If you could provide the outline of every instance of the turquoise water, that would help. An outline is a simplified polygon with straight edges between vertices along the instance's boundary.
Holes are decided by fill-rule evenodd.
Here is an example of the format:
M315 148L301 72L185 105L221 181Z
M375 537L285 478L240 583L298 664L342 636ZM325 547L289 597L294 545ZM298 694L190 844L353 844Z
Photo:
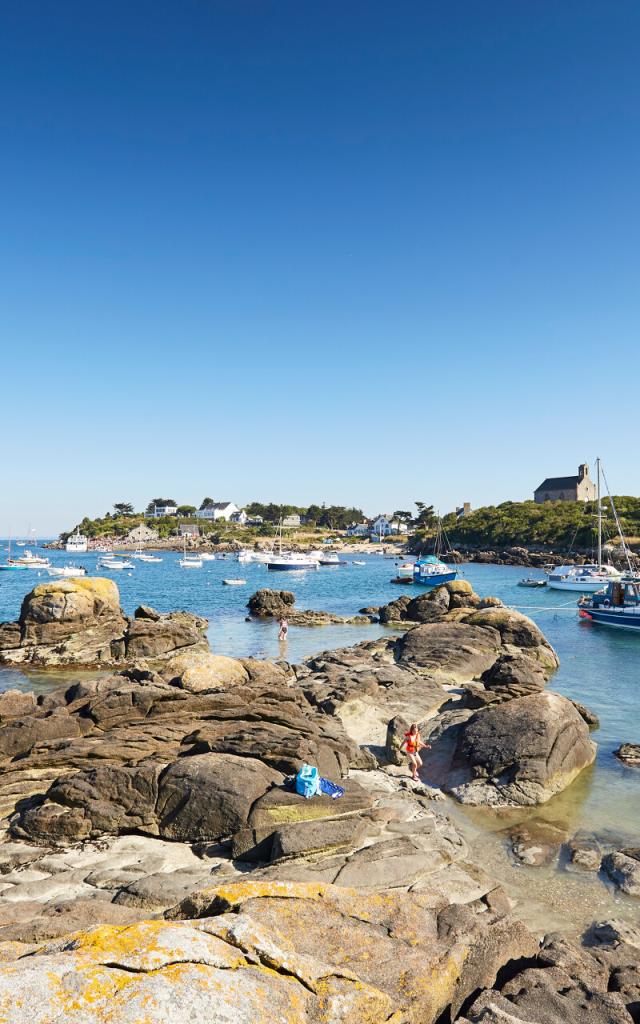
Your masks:
M564 794L551 801L539 814L565 822L572 828L597 828L638 841L640 834L640 770L625 767L613 757L613 750L622 742L640 742L640 713L637 694L640 683L640 638L578 620L574 597L560 591L523 589L516 586L524 571L518 567L468 564L461 570L480 595L494 595L532 616L560 655L561 665L551 687L586 704L600 716L600 729L592 735L599 745L595 768L586 772ZM394 561L373 555L355 555L367 562L365 566L344 565L301 574L269 573L263 565L243 565L229 558L206 563L202 570L180 570L177 553L167 552L161 564L138 563L131 574L120 572L110 574L120 588L122 605L129 614L142 602L164 611L186 609L206 616L210 620L209 639L213 650L234 656L283 657L294 662L315 652L376 637L385 631L380 626L303 628L291 627L287 645L279 645L274 622L245 622L247 599L256 589L263 586L294 590L297 608L322 609L345 615L355 614L361 607L388 602L403 593L403 587L388 582L395 573ZM17 618L22 598L37 583L49 579L44 573L0 573L0 620ZM12 671L0 670L0 690L12 686L41 689L70 676L53 677L40 673L27 677ZM89 553L74 560L93 571L98 557ZM223 587L224 577L246 578L246 587ZM61 552L51 552L53 562L67 563L69 557ZM410 585L405 592L416 593Z

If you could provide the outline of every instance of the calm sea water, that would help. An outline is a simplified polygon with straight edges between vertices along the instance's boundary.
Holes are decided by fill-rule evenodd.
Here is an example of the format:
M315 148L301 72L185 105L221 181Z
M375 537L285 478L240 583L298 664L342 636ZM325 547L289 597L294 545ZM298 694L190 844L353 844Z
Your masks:
M640 770L625 767L613 757L613 751L622 741L640 742L640 637L587 624L577 618L574 596L548 589L533 591L516 586L524 571L517 567L468 564L461 571L479 594L499 596L504 602L522 610L537 622L560 656L561 666L551 687L586 704L598 714L601 724L594 737L599 746L596 767L583 773L576 783L538 812L539 816L562 821L573 831L580 828L606 830L637 842L640 837ZM351 644L384 633L382 626L302 628L291 627L286 648L278 643L275 623L245 622L247 599L261 586L294 590L297 608L322 609L345 615L355 614L361 607L380 604L398 597L404 589L389 582L395 571L394 561L377 555L355 556L366 561L365 566L344 565L303 573L269 573L263 565L242 565L229 558L206 563L202 570L180 570L177 553L168 552L160 564L137 563L134 571L111 573L120 590L122 605L129 614L142 602L164 611L186 609L206 616L210 620L209 639L213 650L234 656L285 657L292 662L324 649ZM49 579L34 572L0 573L0 620L16 619L23 596L37 583ZM35 673L26 676L10 670L0 670L0 690L15 686L32 689L48 688L70 676ZM94 572L98 556L89 554L74 560ZM242 577L248 582L245 587L222 586L224 577ZM66 563L69 557L61 552L51 552L52 562Z

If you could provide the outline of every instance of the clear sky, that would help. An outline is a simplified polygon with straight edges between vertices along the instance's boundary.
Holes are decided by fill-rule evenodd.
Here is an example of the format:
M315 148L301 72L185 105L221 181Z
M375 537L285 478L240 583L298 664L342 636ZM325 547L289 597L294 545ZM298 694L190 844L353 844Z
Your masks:
M123 499L141 507L155 494L198 504L204 495L243 503L251 499L356 504L371 513L424 500L446 511L462 500L483 504L528 497L544 476L566 474L602 455L614 492L640 494L638 447L640 168L640 7L635 0L461 0L452 4L427 0L112 0L108 3L25 1L3 5L0 41L0 281L2 473L0 531L54 533Z

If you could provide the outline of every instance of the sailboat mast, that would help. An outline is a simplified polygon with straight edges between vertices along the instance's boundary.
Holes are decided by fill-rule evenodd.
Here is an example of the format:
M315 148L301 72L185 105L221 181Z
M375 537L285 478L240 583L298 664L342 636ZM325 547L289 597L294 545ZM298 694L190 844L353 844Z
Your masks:
M600 571L602 568L602 520L601 497L600 472L600 460L599 456L596 460L597 476L597 503L598 525L598 567Z

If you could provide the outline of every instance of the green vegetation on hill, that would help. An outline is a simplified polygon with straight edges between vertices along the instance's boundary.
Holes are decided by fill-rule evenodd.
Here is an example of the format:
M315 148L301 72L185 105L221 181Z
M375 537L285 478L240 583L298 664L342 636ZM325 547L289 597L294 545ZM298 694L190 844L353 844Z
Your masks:
M523 502L505 502L497 506L483 507L458 520L453 513L445 517L442 523L452 545L466 545L487 549L493 549L514 546L544 546L557 550L567 550L571 547L585 551L594 547L597 509L596 502L580 503L558 501L538 504L531 500ZM640 498L628 496L613 497L625 536L628 541L640 539ZM602 498L604 538L617 542L618 534L608 498ZM427 540L427 532L422 532L423 540Z

